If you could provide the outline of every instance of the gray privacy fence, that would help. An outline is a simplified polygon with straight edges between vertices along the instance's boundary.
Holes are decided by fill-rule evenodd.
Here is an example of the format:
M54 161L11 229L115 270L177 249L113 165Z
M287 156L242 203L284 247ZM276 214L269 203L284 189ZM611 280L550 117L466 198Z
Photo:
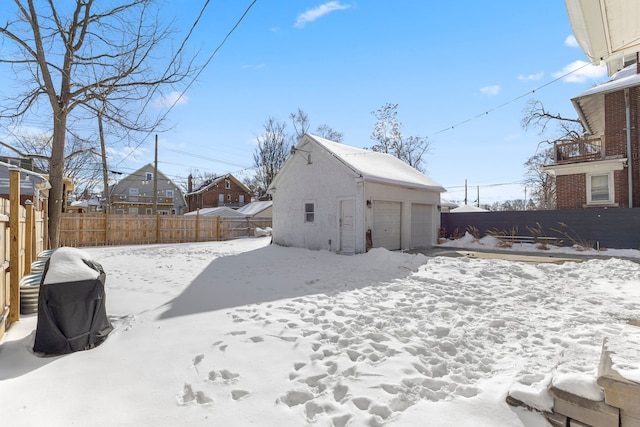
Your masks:
M579 241L592 243L594 247L624 249L640 249L640 208L592 208L584 209L541 211L512 211L469 213L441 213L441 237L450 237L463 235L472 228L478 230L480 237L496 232L517 236L537 236L556 237L561 245L570 246Z

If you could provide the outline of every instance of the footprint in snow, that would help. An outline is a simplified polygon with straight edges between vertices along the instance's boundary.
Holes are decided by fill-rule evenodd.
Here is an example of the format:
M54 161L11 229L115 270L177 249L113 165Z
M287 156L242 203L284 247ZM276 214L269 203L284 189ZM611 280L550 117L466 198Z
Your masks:
M213 403L213 400L201 391L194 391L191 385L187 383L185 383L182 391L176 396L178 405L182 406L190 404L207 405Z

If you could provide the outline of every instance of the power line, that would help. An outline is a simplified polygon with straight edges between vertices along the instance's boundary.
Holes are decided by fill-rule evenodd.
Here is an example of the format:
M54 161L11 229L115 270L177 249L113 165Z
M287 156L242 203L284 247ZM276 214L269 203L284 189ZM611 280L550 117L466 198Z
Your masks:
M587 62L583 65L556 78L532 90L518 96L495 107L477 115L466 119L455 124L451 126L444 128L438 131L431 135L433 136L437 135L446 131L452 130L462 125L479 118L487 115L492 112L502 108L526 96L534 93L582 69L592 64Z
M257 0L253 0L245 10L235 24L219 44L200 69L189 83L182 93L182 95L187 92L196 80L210 63L218 52L226 42L231 35L237 28L244 19ZM162 116L158 123L162 122L179 101L181 97L177 97L173 102L168 109ZM137 145L131 153L121 160L121 162L123 161L136 150L140 147L146 138L155 131L155 127L147 133L147 134ZM203 12L208 3L208 0L203 8Z

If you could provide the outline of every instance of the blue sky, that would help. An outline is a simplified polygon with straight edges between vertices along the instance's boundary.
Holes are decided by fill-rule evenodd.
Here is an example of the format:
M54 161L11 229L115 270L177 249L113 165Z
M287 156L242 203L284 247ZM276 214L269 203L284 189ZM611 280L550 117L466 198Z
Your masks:
M159 169L176 180L184 179L192 169L220 174L229 172L239 177L252 173L255 140L269 117L288 122L288 115L300 108L308 114L312 130L324 123L343 133L345 144L364 148L374 144L370 137L376 119L371 113L386 103L398 104L398 115L404 136L428 136L432 152L426 157L428 175L450 190L443 198L462 201L466 178L472 203L479 187L481 204L523 197L524 162L533 154L543 137L519 126L527 100L540 99L548 110L576 118L570 99L596 84L607 80L605 69L588 66L562 80L557 78L585 61L584 53L571 40L572 32L564 2L558 0L481 2L474 0L450 2L415 0L381 1L258 0L217 53L168 114L172 129L159 134ZM211 55L253 0L210 1L187 47L192 51L200 50L200 64ZM176 19L175 45L180 43L206 1L191 1L167 2L162 15ZM111 152L109 167L127 173L153 160L153 134L136 152L122 160L120 152ZM153 107L160 113L166 112L166 104L156 99Z

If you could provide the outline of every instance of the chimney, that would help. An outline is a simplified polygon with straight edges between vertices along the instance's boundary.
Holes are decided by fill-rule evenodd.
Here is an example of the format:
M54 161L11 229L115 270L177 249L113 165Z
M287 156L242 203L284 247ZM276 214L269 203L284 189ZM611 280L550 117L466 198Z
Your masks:
M193 185L192 176L193 175L189 174L188 179L188 191L189 193L193 191Z

